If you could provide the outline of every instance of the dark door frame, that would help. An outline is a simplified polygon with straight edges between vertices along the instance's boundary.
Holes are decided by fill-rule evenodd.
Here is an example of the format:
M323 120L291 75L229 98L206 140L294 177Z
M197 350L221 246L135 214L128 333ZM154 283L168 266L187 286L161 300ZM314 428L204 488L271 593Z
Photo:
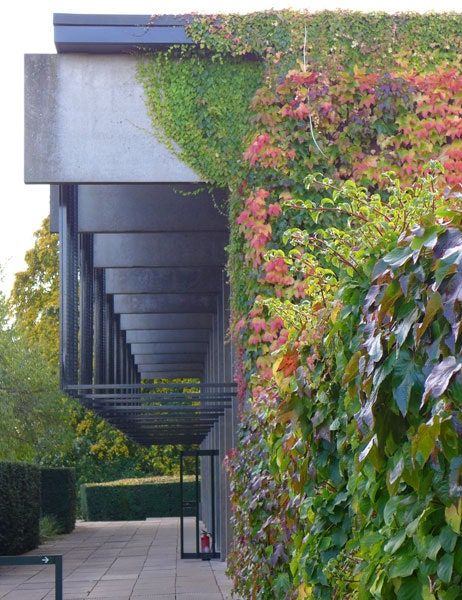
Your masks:
M215 459L219 454L219 450L189 450L180 452L180 532L181 554L181 559L198 559L202 558L219 559L221 554L216 549L216 514L215 481ZM199 485L199 457L209 457L210 463L210 488L209 488L211 507L211 533L212 539L211 552L206 555L200 551L200 484L204 486L204 481L202 477ZM195 461L194 465L195 477L195 499L192 501L184 501L184 457L194 457ZM185 509L194 509L196 552L184 552L184 516Z

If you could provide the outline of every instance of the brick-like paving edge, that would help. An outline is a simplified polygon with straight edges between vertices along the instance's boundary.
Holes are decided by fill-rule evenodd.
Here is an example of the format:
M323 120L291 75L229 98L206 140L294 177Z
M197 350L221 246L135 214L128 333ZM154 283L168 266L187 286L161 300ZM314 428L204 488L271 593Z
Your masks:
M38 555L51 554L62 554L64 567L64 600L227 600L231 598L231 584L225 574L226 563L218 561L182 560L179 556L179 520L175 518L122 522L78 522L75 531L41 546L28 554ZM54 567L50 566L0 567L0 599L5 600L54 600Z

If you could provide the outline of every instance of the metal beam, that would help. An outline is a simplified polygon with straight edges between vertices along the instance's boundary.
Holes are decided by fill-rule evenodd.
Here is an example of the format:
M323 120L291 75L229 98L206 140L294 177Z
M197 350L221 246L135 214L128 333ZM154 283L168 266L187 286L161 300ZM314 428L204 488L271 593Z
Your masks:
M145 360L138 362L138 368L148 370L151 372L162 371L169 371L177 369L180 367L183 370L203 371L204 367L204 362L178 363L163 363L161 364L153 362L149 355L139 357L145 359Z
M133 232L228 231L229 227L226 209L220 212L217 206L226 204L226 195L224 190L215 190L212 195L199 184L182 184L172 185L160 184L135 184L79 185L79 232L97 233Z
M148 313L144 314L121 314L121 328L125 330L167 330L178 329L185 330L210 329L212 325L212 319L213 315L210 313L173 313L157 314Z
M108 293L148 293L152 292L177 293L185 292L216 293L220 291L222 272L221 267L197 267L181 268L159 267L141 268L112 268L106 269L106 288Z
M143 379L175 379L192 378L190 379L200 378L204 375L202 371L171 371L161 372L163 371L156 372L144 371L140 371L141 377Z
M170 343L189 342L208 342L209 338L209 332L207 329L183 330L173 329L175 330L127 330L126 335L127 343L131 344L140 343L159 343L166 342Z
M224 266L227 260L225 249L228 239L227 234L220 232L184 232L180 233L148 233L94 234L94 261L95 267L176 267Z
M143 357L149 361L144 364L164 365L165 364L174 365L172 364L180 365L188 363L193 363L201 365L201 369L204 364L204 358L203 354L186 354L188 355L180 354L147 354L145 355L134 355L135 363L139 369L143 367Z
M202 408L199 406L188 406L166 405L160 406L141 406L137 412L137 414L148 414L153 413L164 414L173 414L182 416L187 415L191 415L191 417L202 415L211 415L218 416L224 414L224 409L220 407L210 408ZM133 411L135 409L130 406L118 406L116 410L121 413Z
M147 15L142 16L122 15L66 15L54 13L54 40L56 48L59 53L71 52L104 54L119 53L133 53L141 50L166 49L175 44L190 45L194 43L187 33L186 25L192 18L187 16L166 16L154 17Z
M146 294L120 294L114 295L114 311L117 313L132 314L147 313L157 314L170 313L202 313L213 312L216 307L216 294L168 294L164 293Z
M139 383L135 384L127 384L125 383L120 385L116 384L111 385L103 384L71 385L67 386L66 391L77 391L92 390L123 389L128 391L141 389L146 390L166 389L177 390L188 389L210 390L217 389L222 390L225 388L231 390L229 394L236 394L237 384L233 382L203 382L196 384L173 383L167 384L160 383L154 384L143 384Z
M186 342L172 343L163 342L159 343L143 343L131 344L131 351L133 355L158 354L206 354L208 347L208 343L204 342Z
M135 415L129 417L130 421L137 420L141 420L150 424L170 424L174 425L180 423L190 424L191 423L197 424L201 424L205 426L215 424L216 420L212 418L194 418L192 421L190 417L182 417L178 416L173 419L169 417L147 416L146 415L142 416ZM105 412L106 418L117 419L121 418L118 414L111 415Z

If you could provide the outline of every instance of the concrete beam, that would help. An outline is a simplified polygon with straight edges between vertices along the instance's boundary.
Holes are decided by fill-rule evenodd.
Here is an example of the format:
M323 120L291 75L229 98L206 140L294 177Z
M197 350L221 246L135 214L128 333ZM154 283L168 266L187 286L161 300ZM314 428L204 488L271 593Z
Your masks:
M30 54L25 56L25 183L151 183L156 182L195 183L200 181L199 176L168 150L154 135L146 108L143 88L137 79L138 57L129 55L47 54Z
M185 267L222 266L226 264L226 257L225 246L227 242L227 235L221 232L201 232L196 233L186 232L182 233L172 233L94 234L94 267Z

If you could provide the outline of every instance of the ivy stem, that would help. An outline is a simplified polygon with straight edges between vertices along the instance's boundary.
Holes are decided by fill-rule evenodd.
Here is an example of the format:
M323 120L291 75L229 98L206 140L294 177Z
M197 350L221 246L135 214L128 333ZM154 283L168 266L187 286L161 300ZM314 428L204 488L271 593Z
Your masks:
M340 261L353 269L357 274L358 272L357 266L343 256L338 252L331 247L328 243L321 239L313 236L310 236L308 239L322 248L325 248L337 257Z

